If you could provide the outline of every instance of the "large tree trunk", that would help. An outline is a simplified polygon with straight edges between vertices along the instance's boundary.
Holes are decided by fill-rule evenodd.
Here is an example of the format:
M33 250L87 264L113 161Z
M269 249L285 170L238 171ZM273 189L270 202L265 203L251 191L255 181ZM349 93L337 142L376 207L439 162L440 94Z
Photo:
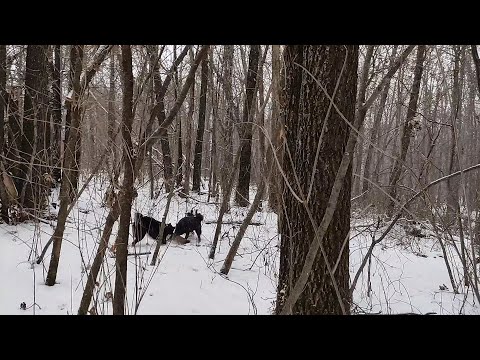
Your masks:
M133 156L133 147L131 134L132 130L133 116L133 89L132 54L130 45L122 45L122 71L124 75L123 96L122 123L123 152L124 170L124 178L122 188L122 201L120 204L120 219L117 237L115 242L116 250L116 266L115 289L113 300L113 315L124 315L126 288L128 242L133 194L135 160Z
M348 119L354 119L357 81L358 46L292 46L286 46L284 57L286 69L285 108L285 121L287 149L284 160L284 167L288 183L294 185L299 178L301 190L293 186L296 192L308 194L312 171L314 175L313 180L315 184L306 205L298 201L289 189L285 189L283 200L286 208L286 212L282 221L280 266L276 312L281 314L285 302L293 290L305 263L310 246L316 236L316 230L308 219L312 216L316 224L321 222L328 207L332 207L329 199L344 153L350 129L337 111L331 111L329 117L324 119L330 105L330 101L316 81L325 86L327 94L333 94L340 75L341 77L334 99L336 107ZM342 249L342 245L349 231L350 221L351 164L348 166L342 182L333 217L323 239L323 244L328 262L333 265L339 259L334 277L342 300L349 302L349 251L347 246ZM334 314L349 313L349 309L342 309L324 257L317 255L302 291L287 313L300 314ZM313 168L318 142L324 121L327 123L316 170ZM355 147L355 140L350 141L350 151ZM340 74L345 59L346 64L343 74ZM351 154L347 154L346 160L351 160ZM311 77L302 67L312 73Z
M199 112L197 133L195 146L194 157L193 180L192 191L200 192L201 186L202 163L203 145L203 141L205 125L207 92L208 82L208 56L206 56L202 62L201 73L201 85L199 105Z
M235 202L240 206L247 206L249 203L249 191L251 171L251 158L252 148L251 144L252 136L252 118L254 101L253 101L256 90L257 75L260 51L260 45L251 45L249 55L249 60L248 71L246 79L246 94L244 103L243 116L242 122L239 133L241 142L243 143L239 167L238 182L235 197Z
M414 128L414 118L416 114L420 87L423 70L423 65L426 53L426 45L419 45L417 49L417 54L414 74L414 78L408 106L407 113L403 129L403 133L401 141L400 157L395 162L389 184L390 188L389 194L390 196L389 204L387 208L387 214L393 214L395 202L391 199L397 199L397 187L406 158Z
M26 65L24 110L23 123L23 135L21 139L20 154L22 161L20 166L21 178L21 188L19 189L22 204L25 208L39 210L43 207L45 198L45 192L42 186L42 174L46 171L45 164L46 157L43 138L45 131L46 116L48 105L47 53L48 49L48 45L29 45L27 48Z
M71 117L71 127L69 131L69 137L64 154L64 172L60 192L60 207L57 221L57 225L52 236L53 242L52 253L45 285L51 286L55 285L65 225L68 214L68 206L71 202L71 183L73 176L73 172L72 167L75 160L75 145L79 136L79 132L81 108L81 101L80 76L82 71L83 49L83 45L73 45L71 51L70 56L73 93L68 105L69 110Z

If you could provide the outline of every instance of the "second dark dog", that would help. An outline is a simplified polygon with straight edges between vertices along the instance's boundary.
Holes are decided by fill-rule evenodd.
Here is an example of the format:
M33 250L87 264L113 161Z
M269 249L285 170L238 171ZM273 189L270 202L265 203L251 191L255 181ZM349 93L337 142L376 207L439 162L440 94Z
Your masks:
M200 242L201 230L201 223L203 220L203 215L195 211L195 215L193 215L193 211L189 213L188 212L186 217L180 219L175 228L174 232L174 236L178 236L186 234L185 243L190 242L187 239L190 233L191 232L195 231L198 237L198 242Z
M152 217L144 216L140 213L136 213L133 226L133 234L134 240L131 246L133 246L144 238L145 234L147 234L153 238L157 240L160 230L161 223ZM167 236L173 234L175 229L170 223L165 225L165 226L162 238L162 244L166 244L166 240Z

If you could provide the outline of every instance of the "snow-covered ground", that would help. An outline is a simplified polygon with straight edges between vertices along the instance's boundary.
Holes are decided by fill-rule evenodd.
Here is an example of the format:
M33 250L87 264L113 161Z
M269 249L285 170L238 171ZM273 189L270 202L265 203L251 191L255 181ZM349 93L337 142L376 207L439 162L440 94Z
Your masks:
M169 242L161 247L157 266L149 266L152 255L128 256L127 302L129 315L135 313L136 304L140 302L136 314L271 314L275 297L279 256L276 216L265 207L251 220L261 224L249 226L227 278L218 273L238 229L238 224L224 224L213 263L208 257L220 205L213 202L207 203L207 195L197 195L188 201L174 196L167 218L173 225L193 207L204 215L201 246L196 246L196 234L190 234L191 243L184 245ZM88 273L89 264L93 261L108 210L100 206L106 183L97 178L87 188L69 216L63 242L56 286L50 287L44 284L50 258L51 246L42 264L36 265L34 261L53 232L53 226L43 223L25 223L12 226L0 223L0 314L76 314ZM419 313L434 312L438 314L480 314L480 308L470 293L453 295L441 251L432 238L420 239L406 239L402 227L395 227L389 240L375 248L371 266L371 294L367 297L367 267L361 276L354 294L356 308L367 312L396 313L412 312ZM112 305L110 295L113 291L115 275L115 257L107 250L105 263L99 276L95 296L100 314L112 314ZM150 200L147 186L140 188L132 210L161 219L167 198L161 194L158 199ZM370 242L370 236L355 222L350 247L350 268L352 279ZM154 241L146 236L134 249L129 245L129 253L154 252ZM241 221L249 209L234 207L224 218L225 222ZM109 243L114 243L117 228L116 224ZM22 302L26 302L27 310L19 309ZM445 284L448 290L439 290Z

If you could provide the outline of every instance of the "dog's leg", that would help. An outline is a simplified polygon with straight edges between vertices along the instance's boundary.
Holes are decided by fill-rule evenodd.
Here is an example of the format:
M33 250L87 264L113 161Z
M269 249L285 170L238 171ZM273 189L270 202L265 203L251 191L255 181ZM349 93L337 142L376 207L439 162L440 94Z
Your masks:
M195 230L196 233L198 238L197 246L199 246L199 245L201 241L201 229Z

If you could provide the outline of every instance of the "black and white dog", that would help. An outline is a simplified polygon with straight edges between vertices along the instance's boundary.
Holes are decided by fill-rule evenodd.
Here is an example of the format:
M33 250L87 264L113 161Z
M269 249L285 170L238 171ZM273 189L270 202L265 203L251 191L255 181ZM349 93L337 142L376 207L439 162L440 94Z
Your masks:
M157 240L160 230L161 223L155 219L151 217L145 216L137 212L135 215L133 227L133 234L134 240L131 246L133 246L144 238L145 234L147 234L153 238ZM173 234L175 229L170 223L165 225L165 226L162 238L162 244L166 244L166 240L167 236Z

